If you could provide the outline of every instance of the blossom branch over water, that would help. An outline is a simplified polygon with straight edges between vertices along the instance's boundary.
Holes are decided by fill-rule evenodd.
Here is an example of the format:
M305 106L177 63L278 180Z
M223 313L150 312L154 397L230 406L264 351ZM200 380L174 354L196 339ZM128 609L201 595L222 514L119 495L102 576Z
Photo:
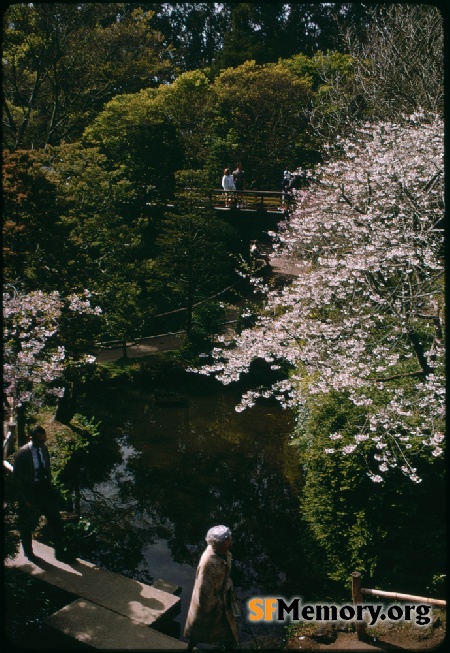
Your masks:
M45 293L41 291L21 292L9 285L4 288L3 301L4 374L3 378L4 392L14 401L13 409L23 404L36 401L36 388L43 387L49 393L61 398L65 389L56 384L63 376L66 353L65 347L57 339L62 312L66 307L68 311L78 314L99 314L100 308L91 306L90 294L87 290L81 295L73 295L65 299L61 298L58 292Z
M378 483L389 469L397 466L415 482L420 480L411 460L423 449L438 458L442 453L445 400L444 353L443 174L443 122L437 117L417 114L406 118L402 124L383 123L361 127L350 141L338 141L330 152L330 162L307 174L307 188L296 193L297 210L278 236L276 255L298 265L299 276L280 290L267 290L264 307L254 327L241 331L233 344L216 347L212 353L213 362L196 371L215 375L224 385L239 379L256 359L263 359L275 370L281 365L290 369L283 380L244 394L236 411L252 406L260 396L274 396L286 407L300 408L318 395L341 393L364 412L364 420L354 428L353 441L336 439L336 434L330 434L329 454L350 455L371 450L377 469L368 473Z

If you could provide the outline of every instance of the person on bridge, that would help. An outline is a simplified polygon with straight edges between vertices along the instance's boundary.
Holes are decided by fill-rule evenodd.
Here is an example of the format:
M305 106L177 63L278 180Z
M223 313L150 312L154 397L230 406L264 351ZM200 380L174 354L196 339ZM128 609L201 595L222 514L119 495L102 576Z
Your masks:
M289 202L290 191L292 180L292 174L289 170L285 170L283 174L283 179L281 184L282 196L282 205L285 206L285 204Z
M37 560L32 547L32 536L41 515L45 515L49 528L52 532L56 558L65 561L71 561L75 558L69 555L64 549L63 525L58 507L58 494L51 481L50 459L48 449L45 443L47 438L45 429L41 426L37 426L31 430L31 440L16 452L13 471L13 479L16 490L18 502L18 526L22 545L25 556L32 561Z
M205 538L208 545L201 557L198 567L186 623L184 634L189 641L187 650L192 651L196 643L220 643L227 649L232 649L236 647L238 640L237 624L235 618L238 613L237 604L235 600L232 582L230 575L231 571L232 557L229 550L232 543L232 535L230 529L222 524L211 528Z
M222 178L222 187L225 192L225 205L229 207L233 205L235 197L234 196L234 192L236 188L233 176L231 173L230 168L225 168L223 177Z
M242 163L238 162L236 169L233 172L233 177L237 194L237 199L238 209L242 201L243 197L238 193L245 190L245 174L242 168Z

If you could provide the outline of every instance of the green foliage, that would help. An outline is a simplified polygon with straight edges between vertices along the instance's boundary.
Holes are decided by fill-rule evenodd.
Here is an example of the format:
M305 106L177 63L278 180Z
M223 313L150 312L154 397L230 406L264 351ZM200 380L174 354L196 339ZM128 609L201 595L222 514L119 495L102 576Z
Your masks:
M116 165L95 147L84 147L78 143L51 149L44 155L51 168L50 177L57 182L62 213L60 219L67 232L61 257L59 286L71 291L88 288L103 311L96 334L98 339L127 339L140 333L144 320L144 312L149 310L146 289L151 273L151 265L145 257L144 246L144 235L147 228L147 219L138 216L132 221L129 217L129 199L134 197L134 185L129 179L125 165ZM81 337L79 321L77 331L72 335Z
M64 534L67 542L68 551L73 552L75 556L83 559L84 555L89 554L92 549L92 544L91 540L96 537L99 528L96 524L89 520L82 517L80 519L66 523L64 526Z
M217 56L213 66L214 72L229 67L236 67L248 60L255 60L259 64L276 60L275 50L277 42L281 34L281 18L283 10L282 3L265 3L261 4L245 3L236 3L231 9L231 28L224 34L224 45L222 51Z
M96 146L107 155L110 166L121 166L143 205L148 201L170 197L174 189L174 171L182 166L183 156L172 121L161 109L156 99L155 92L150 89L133 95L118 96L109 102L101 113L85 131L83 139L87 144Z
M364 116L364 100L355 85L354 78L357 61L349 55L338 52L325 52L317 51L312 57L301 53L279 61L279 65L289 70L301 80L309 84L310 89L308 106L306 110L307 128L296 135L297 161L304 167L309 167L319 161L324 152L324 143L335 140L336 136L342 137L351 130L356 121Z
M152 27L152 13L138 8L127 8L121 3L17 3L9 6L4 17L3 50L4 127L3 134L7 147L44 148L47 144L59 145L64 139L68 142L79 139L85 127L101 109L104 103L117 94L134 93L145 87L159 84L172 78L174 67L169 59L170 53L162 41L162 35Z
M5 281L13 284L19 280L26 290L53 290L60 274L60 262L59 255L64 242L65 230L59 219L59 211L55 181L48 176L37 153L30 151L18 151L14 153L5 152L3 160L3 269Z
M305 79L311 86L312 92L322 92L328 87L332 80L349 83L353 77L353 70L355 63L354 59L350 55L337 52L323 52L319 51L310 57L302 53L297 54L287 59L280 59L279 63L290 70L300 79Z
M297 135L305 126L304 111L308 98L308 83L300 79L289 70L278 64L257 65L254 61L248 61L238 67L225 69L215 80L214 87L217 98L216 110L218 116L215 127L215 134L225 140L230 133L234 135L236 147L233 153L236 160L242 161L248 182L257 188L270 190L279 188L284 168L295 168L295 151L292 147Z
M176 176L176 195L177 201L196 202L200 204L204 203L205 199L211 189L212 185L207 170L203 169L187 169L177 171Z
M189 337L192 326L192 315L195 304L213 294L220 291L230 283L233 271L230 253L235 232L209 212L198 212L168 216L164 222L157 242L159 253L155 260L155 271L161 284L161 292L168 293L186 308L186 332Z
M227 3L221 4L200 2L190 3L150 3L155 13L152 22L156 29L164 34L165 40L171 46L173 55L183 70L190 70L204 67L210 65L222 44L224 32L228 29L230 11Z
M80 452L86 453L93 440L99 436L99 424L88 418L77 413L73 418L70 425L66 426L59 425L51 434L52 441L50 449L52 458L52 469L55 482L64 488L64 482L68 480L68 471L74 464L74 459L79 459Z
M202 167L208 151L208 139L214 110L215 98L209 79L203 71L197 70L185 73L179 76L172 84L159 87L155 101L164 113L170 123L175 126L178 139L182 144L185 161L185 168L190 169L196 169ZM181 161L177 160L179 170Z
M400 472L390 484L374 484L367 475L366 452L359 457L330 455L324 451L332 445L329 435L337 431L343 435L344 441L352 442L356 425L363 416L358 409L341 395L335 394L314 402L299 423L296 442L306 478L301 497L301 512L320 550L324 555L324 564L331 579L347 584L351 571L360 571L367 580L365 584L377 583L385 589L400 590L399 583L411 582L404 570L409 567L416 569L416 587L403 590L423 592L426 585L444 565L444 480L442 463L435 462L432 471L428 461L424 460L419 471L425 480L415 488Z
M189 360L191 364L198 364L198 355L208 351L213 347L215 338L224 332L225 328L225 307L222 302L211 300L200 304L194 307L192 315L192 322L190 331L180 352L185 361Z

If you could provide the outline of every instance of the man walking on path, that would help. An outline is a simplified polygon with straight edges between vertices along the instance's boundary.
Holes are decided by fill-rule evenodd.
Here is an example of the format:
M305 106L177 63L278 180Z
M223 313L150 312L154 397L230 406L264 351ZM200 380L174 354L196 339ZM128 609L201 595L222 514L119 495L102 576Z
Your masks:
M13 473L13 477L18 499L18 524L22 546L25 556L32 561L36 560L32 546L32 536L42 514L46 517L48 526L52 532L56 558L63 561L74 560L64 551L63 526L58 507L59 498L56 490L51 481L50 459L48 449L45 443L47 438L45 429L37 425L31 432L31 440L16 452Z

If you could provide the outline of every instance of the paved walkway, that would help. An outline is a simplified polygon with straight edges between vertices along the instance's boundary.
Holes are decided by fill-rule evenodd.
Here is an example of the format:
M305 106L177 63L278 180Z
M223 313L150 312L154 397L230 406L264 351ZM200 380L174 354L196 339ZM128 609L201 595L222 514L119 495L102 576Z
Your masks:
M137 344L130 344L127 348L127 356L131 359L179 349L183 341L183 333L170 333L143 338ZM297 265L282 258L273 258L270 262L272 273L275 277L281 280L288 281L294 279L305 270L305 265ZM113 347L99 350L96 358L99 363L104 362L111 362L122 358L123 352L123 347ZM236 318L235 312L232 311L231 317Z
M144 338L136 344L129 345L127 348L127 356L130 358L136 358L178 349L182 343L182 334L165 334L156 336ZM123 354L123 347L113 347L115 348L101 349L97 355L97 362L110 362L122 358Z
M186 644L149 627L164 617L174 616L179 611L180 599L173 594L98 567L88 562L78 559L73 563L68 564L55 560L53 549L41 543L34 541L33 548L38 559L36 563L28 561L21 551L14 559L6 561L6 566L18 569L73 594L79 598L46 619L45 624L91 647L101 649L186 649ZM161 586L171 589L169 585L160 581Z

